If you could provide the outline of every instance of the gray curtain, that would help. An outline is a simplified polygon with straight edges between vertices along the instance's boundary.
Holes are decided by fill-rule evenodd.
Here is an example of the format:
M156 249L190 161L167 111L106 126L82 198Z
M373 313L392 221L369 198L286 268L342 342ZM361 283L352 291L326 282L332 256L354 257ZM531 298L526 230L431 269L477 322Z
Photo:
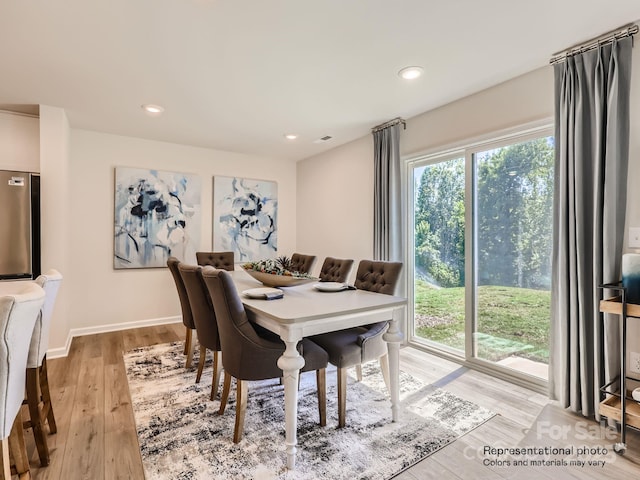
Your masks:
M554 245L553 249L550 366L550 396L566 407L585 416L598 416L599 387L614 378L619 368L619 317L607 315L603 322L598 312L599 284L620 280L625 217L629 142L629 105L632 38L628 37L585 53L568 57L565 61L554 66L555 84L555 132L556 152L554 206Z
M403 232L401 178L400 151L399 143L401 122L373 132L374 144L374 259L380 260L403 261Z

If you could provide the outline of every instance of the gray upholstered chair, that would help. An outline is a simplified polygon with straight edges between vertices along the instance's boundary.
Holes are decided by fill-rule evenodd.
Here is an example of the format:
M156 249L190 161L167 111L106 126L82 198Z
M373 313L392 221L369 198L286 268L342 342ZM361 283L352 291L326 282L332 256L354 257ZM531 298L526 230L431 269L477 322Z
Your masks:
M216 317L210 295L202 277L202 267L181 263L178 268L185 286L195 326L200 347L200 353L196 380L198 384L200 380L206 358L207 349L213 352L213 374L210 398L212 401L216 396L221 373L220 364L220 356L221 348Z
M215 268L230 271L234 271L234 252L230 251L226 251L224 252L196 252L196 256L197 264L201 266L211 266Z
M29 461L25 445L21 409L25 393L26 370L30 344L35 324L41 311L45 298L45 293L42 288L33 282L24 282L24 286L16 293L0 296L0 338L4 339L0 343L0 436L2 444L2 468L3 478L9 480L11 476L9 446L15 463L16 470L20 478L29 478Z
M296 271L300 273L310 273L311 270L316 259L316 256L306 255L294 253L291 258L291 270Z
M167 265L170 270L176 286L180 303L182 315L182 321L186 329L185 340L184 353L187 357L185 365L185 368L190 368L192 363L194 342L193 343L192 334L195 326L186 290L179 272L179 266L181 262L175 257L170 257L167 261Z
M224 382L219 414L223 414L227 403L232 376L237 382L235 424L233 442L238 443L242 437L248 390L246 381L280 378L283 372L277 365L278 360L285 350L285 343L261 337L248 318L236 288L228 272L210 267L204 267L203 272L204 280L212 297L218 323L223 352L223 363L225 371ZM298 348L305 361L302 372L316 370L316 375L320 425L326 425L326 368L329 357L325 351L308 340L304 339L299 343Z
M353 366L358 367L364 363L374 360L379 359L382 372L386 383L389 389L389 372L387 346L382 337L388 328L388 322L384 321L369 325L331 332L311 337L313 341L327 351L329 355L329 362L337 367L338 383L338 411L339 427L344 427L346 423L346 368ZM393 295L402 267L402 263L364 260L359 263L354 287L364 290ZM358 377L362 376L360 370Z
M44 432L44 423L48 421L48 429L51 434L56 434L57 428L51 398L48 380L46 355L48 348L49 334L52 315L57 296L63 277L57 270L52 269L37 277L34 281L45 291L45 299L41 314L37 319L32 335L27 363L26 380L26 400L30 415L30 421L25 423L25 427L32 429L41 465L44 466L48 465L50 460L47 439Z
M350 272L354 261L351 259L339 259L331 257L326 257L320 270L319 278L321 282L336 282L343 283L347 281Z

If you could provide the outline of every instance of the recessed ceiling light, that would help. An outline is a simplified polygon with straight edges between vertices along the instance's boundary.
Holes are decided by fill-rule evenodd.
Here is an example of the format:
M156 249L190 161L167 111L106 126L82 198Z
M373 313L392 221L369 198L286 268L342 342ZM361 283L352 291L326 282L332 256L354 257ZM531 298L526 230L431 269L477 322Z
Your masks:
M289 140L294 140L298 138L298 135L296 134L285 134L284 137Z
M158 105L150 104L144 104L140 106L147 114L153 116L157 116L161 115L164 111L164 108Z
M409 80L415 79L421 76L424 71L423 67L417 66L409 66L400 70L398 73L399 76L404 79Z

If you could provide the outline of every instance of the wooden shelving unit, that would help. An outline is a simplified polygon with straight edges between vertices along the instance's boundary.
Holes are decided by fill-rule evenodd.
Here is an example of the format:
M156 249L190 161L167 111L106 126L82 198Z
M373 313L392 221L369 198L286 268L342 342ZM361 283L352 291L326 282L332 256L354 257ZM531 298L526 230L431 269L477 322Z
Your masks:
M603 285L599 288L617 291L621 295L601 300L599 306L599 312L620 315L621 326L620 331L620 375L611 382L601 387L600 390L604 396L604 400L599 403L599 414L620 423L620 442L614 445L614 450L618 453L623 453L626 449L626 427L629 426L640 430L640 404L631 398L626 385L627 380L636 380L626 376L626 356L627 318L640 318L640 305L626 303L626 289L619 283ZM619 380L621 386L619 391L610 391L609 388ZM621 395L620 390L625 393Z

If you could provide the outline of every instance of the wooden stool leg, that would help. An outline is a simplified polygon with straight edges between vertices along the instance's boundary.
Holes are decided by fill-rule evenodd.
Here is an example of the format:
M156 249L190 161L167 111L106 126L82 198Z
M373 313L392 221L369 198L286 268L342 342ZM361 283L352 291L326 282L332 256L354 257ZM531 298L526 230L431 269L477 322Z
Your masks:
M319 417L319 422L320 426L326 426L326 368L316 370L317 395L318 399Z
M235 424L233 442L238 443L241 441L243 433L244 423L247 403L248 385L247 381L236 379L237 384L236 395L236 409Z
M362 366L361 364L357 364L355 367L356 373L356 379L359 383L360 382L362 381Z
M188 327L184 327L186 328L185 343L185 355L187 355L185 366L186 369L191 368L192 362L192 356L193 344L194 344L192 336L192 330Z
M225 371L223 387L223 391L221 397L220 405L218 413L220 416L224 413L230 390L231 380L231 375Z
M195 382L199 384L201 377L206 359L206 347L200 345L200 356L199 360L198 365L196 380Z
M346 423L346 393L347 381L346 368L337 368L338 380L337 378L338 386L338 428L343 428Z
M43 359L39 377L43 403L48 425L50 434L54 434L57 433L57 427L53 410L48 380L48 372L46 354Z
M19 411L13 424L9 439L9 443L14 460L17 473L20 479L31 479L29 463L24 436L24 432L21 412Z
M214 400L215 396L217 395L218 387L220 379L221 371L222 371L220 359L221 353L220 351L213 351L213 366L212 385L210 397L210 400Z
M34 438L41 464L43 467L48 465L50 460L47 439L44 433L39 405L40 401L40 396L38 368L27 368L26 377L27 400L31 421L30 423L33 431Z
M9 452L9 437L2 439L2 446L1 467L1 471L3 475L3 479L7 480L11 479L11 462Z

